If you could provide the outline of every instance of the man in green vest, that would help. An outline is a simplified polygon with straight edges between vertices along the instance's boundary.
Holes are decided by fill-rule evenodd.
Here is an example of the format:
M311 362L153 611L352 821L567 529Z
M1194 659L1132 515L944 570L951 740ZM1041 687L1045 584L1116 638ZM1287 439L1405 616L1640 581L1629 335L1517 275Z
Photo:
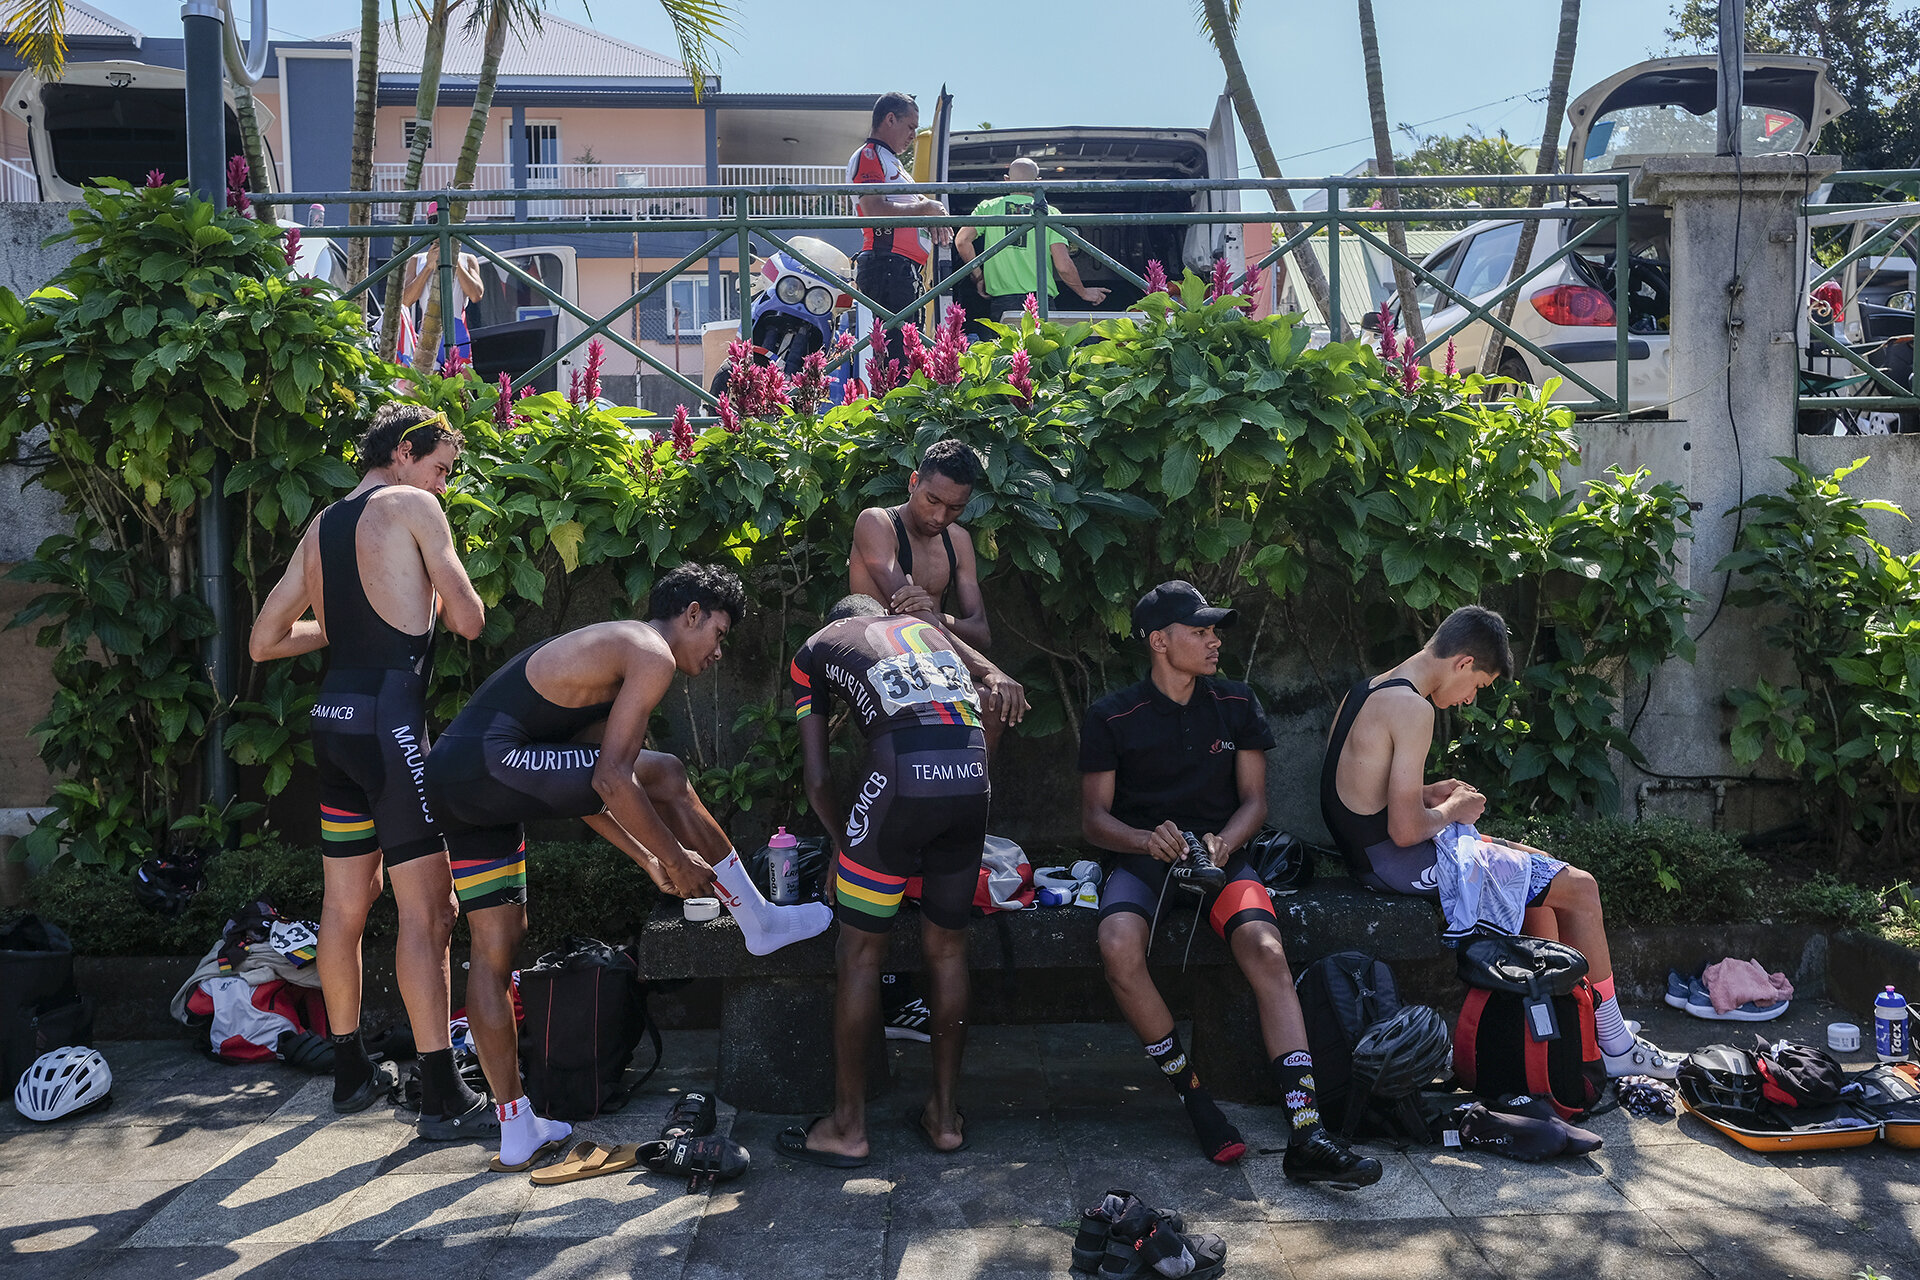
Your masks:
M1038 293L1036 265L1030 229L1002 225L961 228L953 244L963 261L970 262L1011 234L1016 242L985 260L972 272L975 285L988 300L985 318L998 321L1023 308L1028 295ZM1097 306L1109 295L1106 288L1084 286L1069 252L1065 235L1049 227L1047 231L1049 257L1046 290L1052 296L1056 278L1089 306ZM988 198L975 207L974 214L986 217L1031 215L1035 196L1024 192ZM1039 179L1039 168L1031 158L1021 157L1012 161L1005 176L1008 182L1033 182Z

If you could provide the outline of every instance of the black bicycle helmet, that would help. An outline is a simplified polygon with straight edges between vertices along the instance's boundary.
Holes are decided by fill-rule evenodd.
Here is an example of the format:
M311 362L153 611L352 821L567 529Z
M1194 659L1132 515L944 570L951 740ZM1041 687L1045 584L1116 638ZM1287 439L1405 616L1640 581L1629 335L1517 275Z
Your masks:
M1689 1105L1713 1112L1727 1112L1748 1115L1756 1112L1762 1099L1762 1079L1752 1054L1727 1045L1711 1045L1689 1055L1678 1069L1676 1085Z
M1273 828L1263 828L1245 847L1243 855L1268 889L1283 891L1292 891L1304 888L1312 881L1315 871L1315 848L1289 833Z
M1451 1062L1452 1044L1447 1024L1435 1010L1427 1006L1411 1005L1365 1031L1352 1053L1352 1068L1356 1084L1367 1082L1373 1097L1389 1100L1409 1096L1439 1076Z
M206 855L201 849L189 848L177 850L165 856L149 859L139 865L132 878L133 893L137 901L148 910L170 916L181 915L195 895L205 887L204 863Z

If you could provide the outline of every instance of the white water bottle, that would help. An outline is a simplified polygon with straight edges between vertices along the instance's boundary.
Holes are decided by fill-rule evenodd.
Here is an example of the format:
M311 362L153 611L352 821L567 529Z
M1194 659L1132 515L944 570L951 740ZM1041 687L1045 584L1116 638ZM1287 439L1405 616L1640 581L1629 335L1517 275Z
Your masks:
M1909 1055L1909 1013L1907 1002L1890 984L1875 1001L1874 1018L1875 1051L1881 1062L1904 1061Z
M797 840L782 825L768 843L767 852L768 900L779 905L791 905L800 902L800 886L797 849Z

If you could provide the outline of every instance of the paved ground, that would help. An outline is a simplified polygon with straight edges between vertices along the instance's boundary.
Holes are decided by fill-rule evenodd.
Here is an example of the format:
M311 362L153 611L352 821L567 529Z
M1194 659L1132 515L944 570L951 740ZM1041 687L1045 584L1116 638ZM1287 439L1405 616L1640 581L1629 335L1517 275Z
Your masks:
M104 1046L118 1081L112 1110L65 1125L34 1127L6 1109L0 1123L0 1274L11 1280L57 1277L264 1275L310 1277L682 1277L1066 1277L1076 1212L1111 1185L1131 1188L1229 1240L1228 1277L1478 1278L1852 1277L1864 1267L1897 1280L1920 1279L1920 1158L1885 1146L1806 1157L1761 1157L1725 1142L1694 1121L1643 1121L1615 1112L1593 1123L1607 1144L1594 1158L1541 1167L1459 1152L1374 1150L1389 1170L1380 1186L1351 1196L1292 1187L1279 1172L1283 1129L1271 1108L1230 1108L1252 1147L1238 1167L1218 1170L1197 1157L1180 1108L1115 1024L979 1029L963 1098L972 1123L973 1147L955 1158L930 1155L898 1122L924 1075L925 1049L895 1045L902 1082L876 1104L875 1162L848 1175L777 1159L772 1136L796 1118L722 1112L722 1124L751 1150L756 1165L741 1181L700 1196L644 1171L554 1188L533 1188L523 1176L488 1174L480 1147L420 1145L391 1112L333 1118L327 1083L278 1067L214 1066L177 1043L123 1042ZM587 1135L618 1142L651 1139L675 1092L710 1083L717 1051L712 1033L669 1034L668 1067L623 1114L585 1127ZM1648 1028L1675 1046L1725 1038L1726 1028L1657 1009ZM1835 1014L1811 1003L1788 1024L1806 1035Z

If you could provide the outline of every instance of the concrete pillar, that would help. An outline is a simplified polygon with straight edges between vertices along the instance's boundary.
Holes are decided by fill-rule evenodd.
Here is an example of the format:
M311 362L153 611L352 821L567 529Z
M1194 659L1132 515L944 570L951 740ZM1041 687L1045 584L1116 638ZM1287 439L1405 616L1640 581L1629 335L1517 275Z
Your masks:
M1672 660L1658 671L1634 736L1656 773L1694 777L1748 774L1730 756L1723 737L1732 717L1724 696L1729 684L1763 675L1778 682L1791 673L1781 656L1766 648L1750 610L1718 609L1729 579L1713 569L1732 548L1738 524L1729 511L1754 493L1782 490L1789 476L1772 458L1794 453L1795 404L1808 249L1797 207L1839 164L1838 157L1777 155L1745 157L1659 157L1646 160L1635 194L1672 209L1671 417L1685 422L1691 462L1687 494L1695 504L1689 586L1702 597L1689 626L1700 642L1696 664ZM1644 690L1626 690L1626 715L1632 720ZM1626 789L1631 796L1643 776L1629 767Z

